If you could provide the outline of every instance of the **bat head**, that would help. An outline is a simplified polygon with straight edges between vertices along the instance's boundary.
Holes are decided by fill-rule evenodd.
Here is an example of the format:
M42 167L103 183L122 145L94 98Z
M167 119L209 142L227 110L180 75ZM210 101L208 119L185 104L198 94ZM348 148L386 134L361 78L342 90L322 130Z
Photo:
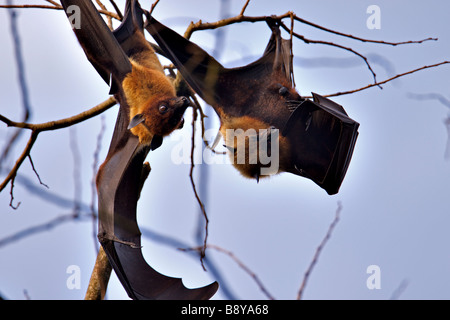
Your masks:
M132 116L128 129L130 129L133 134L139 137L141 143L146 144L150 143L154 136L164 136L168 135L173 131L183 125L183 115L189 104L189 100L185 97L172 97L162 97L158 99L150 99L143 108L141 112Z

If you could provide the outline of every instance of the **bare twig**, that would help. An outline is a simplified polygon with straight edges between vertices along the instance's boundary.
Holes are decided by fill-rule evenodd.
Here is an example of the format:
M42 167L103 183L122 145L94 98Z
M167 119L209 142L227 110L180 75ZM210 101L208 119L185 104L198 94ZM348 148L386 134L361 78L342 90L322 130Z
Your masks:
M444 61L434 64L425 66L399 74L380 82L370 84L360 88L352 90L339 92L330 94L326 94L323 96L327 97L331 97L338 96L355 93L361 91L377 86L382 85L398 78L417 72L426 69L432 68L446 64L450 64L450 61Z
M28 154L28 158L30 162L32 169L36 176L40 184L41 185L42 185L48 189L49 189L49 186L47 184L43 183L36 169L35 168L34 164L30 155L31 154Z
M338 35L352 39L364 42L395 46L409 44L418 44L432 40L436 42L437 38L428 38L416 41L416 40L397 42L390 42L379 40L374 40L358 37L333 30L308 21L299 17L291 12L289 12L279 15L270 16L272 19L280 21L289 17L289 20L293 14L294 19L302 23L307 24L315 28ZM190 24L187 29L184 35L188 40L194 31L214 29L237 23L246 22L259 22L267 20L268 16L246 16L242 14L236 16L209 23L200 21ZM245 6L241 12L245 10Z
M101 1L102 0L96 0L96 2L102 10L107 11L108 11L106 7ZM112 20L111 16L107 16L106 19L107 17L108 28L109 26L110 30L113 30Z
M351 48L331 42L327 41L320 40L316 40L308 39L302 35L299 34L294 32L290 29L283 23L281 23L281 26L287 31L291 33L292 33L292 35L308 44L312 43L316 44L320 44L327 45L343 49L352 53L360 57L364 61L372 75L374 80L374 85L379 86L378 82L377 84L376 74L375 72L371 66L368 60L365 56Z
M265 287L262 282L256 274L240 260L230 251L217 246L211 245L207 246L214 249L227 255L239 265L239 267L243 269L255 282L261 291L265 294L268 299L273 300L275 299L269 292Z
M16 161L15 164L7 176L4 180L0 185L0 192L1 192L11 180L11 185L13 188L13 182L14 178L16 175L18 170L25 159L28 155L36 140L38 135L34 130L31 134L31 135L25 148L22 153ZM11 191L11 197L12 195L12 189Z
M93 162L92 167L93 173L91 183L91 197L90 212L92 219L94 246L98 252L97 224L97 215L95 205L97 197L96 178L97 173L98 169L99 160L99 156L101 149L101 144L106 127L105 123L105 119L103 115L101 117L101 128L99 133L97 137L97 142L93 157Z
M31 129L31 134L27 144L22 153L17 160L15 164L5 179L0 185L0 192L4 189L9 182L13 179L24 160L29 154L40 132L44 131L55 130L68 127L89 119L107 110L116 104L116 100L112 97L96 106L86 111L72 117L54 121L38 124L31 124L23 122L15 122L1 115L0 116L0 121L4 122L7 126L12 127Z
M46 9L59 10L63 10L62 6L58 4L54 4L56 5L0 5L0 8L4 8L9 9L13 8L22 9L32 9L30 8L37 9ZM118 20L120 21L123 19L117 13L111 12L107 10L99 9L99 13L106 15L105 16L113 18Z
M243 16L246 9L250 1L251 0L247 0L242 9L239 15L239 16Z
M64 223L72 221L79 221L79 217L75 217L73 213L69 213L71 214L60 215L52 219L47 222L26 228L11 235L0 239L0 247L3 247L9 244L23 239L30 236L44 231L48 231Z
M293 36L307 43L312 43L328 45L346 50L362 58L366 64L374 79L374 86L378 86L382 85L376 81L376 74L366 57L352 48L348 47L328 41L316 40L307 39L307 38L293 31L293 20L306 24L318 29L355 40L365 42L396 46L398 45L411 44L419 44L431 40L437 40L437 38L428 38L416 41L390 42L378 40L374 40L366 39L343 33L327 28L300 18L292 12L288 12L284 14L276 16L271 16L272 19L280 21L281 26L288 31L291 37ZM268 16L244 16L243 14L249 1L247 1L239 15L209 23L200 20L195 23L191 22L184 34L185 38L189 39L195 31L211 29L215 29L229 25L242 22L258 22L267 20ZM281 21L287 18L291 19L291 28L289 28Z
M195 124L197 120L197 110L194 106L193 111L192 129L191 144L191 166L189 175L194 194L199 205L202 213L205 219L205 233L203 246L201 251L200 249L200 258L201 264L203 269L206 270L203 260L205 256L205 252L207 247L208 229L209 221L204 205L199 196L197 190L194 180L193 175L194 168L195 166L194 162L195 140Z
M10 196L10 201L9 205L12 209L17 210L19 207L21 203L22 202L18 202L17 205L14 205L14 188L15 174L11 179Z
M15 10L9 10L10 22L11 34L13 41L15 59L17 67L17 71L19 83L20 92L22 100L22 105L24 112L22 120L24 122L28 121L31 115L31 107L29 99L28 87L26 82L24 61L22 51L21 41L18 29L17 19L17 15ZM5 159L7 158L10 151L15 143L18 139L22 132L22 130L17 130L10 138L8 142L5 145L5 147L0 157L0 167ZM7 1L10 5L11 0Z
M436 41L439 39L430 37L425 39L414 41L415 40L410 41L396 42L391 42L380 40L375 40L367 39L347 34L331 29L327 28L306 20L297 16L298 15L294 15L295 20L321 30L334 34L345 37L363 42L373 43L394 46L408 44L418 44L422 43L426 41Z
M60 5L56 2L52 0L45 0L48 2L54 5L54 6L58 6Z
M102 113L115 105L117 102L114 97L111 97L94 107L88 110L74 116L55 121L51 121L39 124L33 124L21 122L16 122L9 119L0 114L0 121L4 122L8 127L15 127L29 129L33 131L39 131L37 132L56 130L68 127L79 123L89 119L98 115Z
M405 291L409 284L409 282L407 279L403 279L397 288L395 289L390 298L390 300L398 300L403 292Z
M304 275L304 277L297 295L297 300L301 300L306 284L313 269L318 260L319 256L325 245L331 236L332 232L337 224L339 220L340 216L340 213L342 209L342 206L340 202L338 202L338 207L336 211L334 220L333 221L329 227L327 232L324 238L320 244L317 248L313 258L307 270Z
M26 8L32 8L47 9L51 9L62 10L63 9L61 5L0 5L0 8L5 8L10 9L15 8L19 9Z
M232 252L216 245L208 244L207 247L228 255L233 261L251 277L255 282L261 291L265 294L268 299L273 300L275 299L269 292L265 287L264 285L257 275L247 266ZM199 247L196 248L181 249L179 249L183 251L198 250L196 251L203 249Z
M159 2L161 0L156 0L151 6L150 11L149 11L151 15L154 10L156 6Z
M110 2L113 6L116 12L120 19L121 20L123 19L123 15L121 11L114 0L110 0Z

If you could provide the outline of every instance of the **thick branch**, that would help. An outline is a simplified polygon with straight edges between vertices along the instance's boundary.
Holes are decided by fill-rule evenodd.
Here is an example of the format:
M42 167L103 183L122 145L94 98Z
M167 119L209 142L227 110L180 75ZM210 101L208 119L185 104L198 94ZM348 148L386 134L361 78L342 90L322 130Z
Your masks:
M92 108L77 115L59 120L38 124L33 124L21 122L16 122L11 120L7 118L0 114L0 121L4 122L7 126L11 127L15 127L28 129L39 132L44 131L55 130L71 126L78 123L82 122L96 116L107 110L116 104L117 102L114 97L110 97L110 98Z
M28 129L32 130L30 138L24 150L7 176L0 185L0 193L4 188L14 178L18 170L25 159L29 154L40 132L59 129L71 126L91 118L107 110L116 104L116 100L111 96L109 99L91 109L81 113L72 117L40 124L32 124L13 121L1 115L0 116L0 121L4 122L8 126Z
M107 256L105 252L102 247L100 247L92 274L90 280L87 291L85 296L85 300L103 300L105 296L108 282L111 274L112 268L110 264Z

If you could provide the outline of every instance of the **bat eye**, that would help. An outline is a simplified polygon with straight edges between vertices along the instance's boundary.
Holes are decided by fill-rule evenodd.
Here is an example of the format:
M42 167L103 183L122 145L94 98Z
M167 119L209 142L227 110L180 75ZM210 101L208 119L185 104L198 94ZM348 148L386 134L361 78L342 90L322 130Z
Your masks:
M279 93L281 96L285 96L288 92L289 91L288 88L287 88L283 86L279 89Z
M165 105L163 104L159 106L159 109L158 109L161 114L163 114L167 112L168 111L168 107Z

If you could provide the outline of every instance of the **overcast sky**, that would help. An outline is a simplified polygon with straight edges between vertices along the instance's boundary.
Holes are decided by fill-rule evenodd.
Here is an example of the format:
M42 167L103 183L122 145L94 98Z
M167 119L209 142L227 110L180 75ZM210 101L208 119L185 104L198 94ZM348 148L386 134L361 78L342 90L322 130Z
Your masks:
M339 202L342 206L340 218L309 279L303 295L303 299L387 299L399 295L399 299L448 299L450 295L449 186L450 162L444 158L448 135L444 121L449 114L448 105L449 64L403 77L377 88L334 98L361 127L353 158L339 193L331 196L308 179L284 173L259 182L245 179L221 157L208 167L209 176L205 201L209 220L209 242L231 252L256 275L275 299L295 299L304 274L335 215ZM307 38L329 41L352 48L368 58L380 81L397 74L450 59L450 36L447 29L449 3L442 1L332 1L260 1L250 1L246 14L252 16L281 14L291 10L301 17L325 27L364 38L397 42L435 37L440 40L400 46L365 43L338 36L298 23L294 30ZM221 286L214 299L264 299L268 298L249 275L224 253L209 249L206 254L220 274L202 270L198 257L177 250L177 246L195 246L199 210L189 180L189 163L177 161L178 150L190 142L191 109L186 112L186 126L165 139L162 147L148 155L152 171L142 193L138 209L138 221L143 233L143 252L148 263L161 273L182 279L187 287L203 286L220 278ZM91 204L94 155L98 136L104 125L99 162L105 158L118 110L117 105L102 115L69 129L41 133L30 154L42 180L50 189L40 185L27 160L21 166L14 190L14 204L21 203L17 211L10 208L9 185L0 195L0 241L24 230L73 213L75 198L81 201L81 213L87 213ZM32 114L30 122L37 123L64 118L86 110L108 98L108 88L85 57L62 11L35 9L18 10L18 23ZM89 218L83 217L0 246L0 294L11 299L83 299L96 255L94 232L96 227ZM322 95L359 88L374 81L362 59L343 49L317 44L306 44L296 39L293 47L297 90L304 96L314 92ZM262 53L270 37L270 30L265 23L243 23L224 28L224 46L215 52L217 31L197 31L191 39L230 67L240 66L257 59ZM23 113L8 12L0 8L0 71L0 114L19 121ZM222 16L221 1L169 1L161 0L154 12L155 18L182 34L191 20L215 21ZM2 169L11 167L25 146L30 133L25 130ZM109 299L129 299L114 274L107 293ZM366 9L375 4L380 10L380 29L369 29L366 22L371 16ZM67 286L71 265L80 270L80 289ZM237 15L245 2L241 0L229 0L228 15ZM0 123L1 149L15 130ZM377 272L379 288L370 288L368 268ZM169 244L146 237L151 232L170 237ZM211 111L211 133L218 130L218 120ZM196 179L203 165L195 165ZM149 8L151 1L141 1L142 7ZM204 159L198 146L197 161ZM125 1L116 1L122 8Z

